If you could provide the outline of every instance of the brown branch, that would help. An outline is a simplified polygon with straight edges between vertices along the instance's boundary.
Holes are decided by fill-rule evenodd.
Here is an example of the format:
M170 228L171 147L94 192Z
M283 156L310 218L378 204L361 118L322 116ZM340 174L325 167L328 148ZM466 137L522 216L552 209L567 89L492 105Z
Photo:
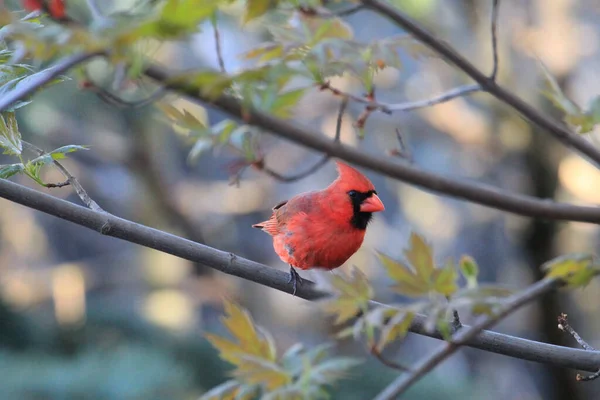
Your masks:
M211 22L212 22L214 39L215 43L215 48L217 56L219 66L221 73L226 73L226 69L221 47L220 34L218 26L217 16L216 13Z
M398 111L406 112L422 108L429 107L477 92L482 91L481 85L468 85L457 87L432 98L412 102L396 103L387 103L376 101L368 96L363 97L342 91L330 85L330 82L324 82L318 85L321 90L330 90L334 95L346 97L358 103L366 104L366 111L379 111L388 114Z
M175 82L172 75L155 65L146 68L146 75L170 89L204 104L211 104L233 116L243 120L247 123L269 131L276 135L304 146L402 181L441 194L462 199L496 209L524 216L550 219L600 223L600 208L578 206L539 199L529 196L504 192L498 188L469 180L463 180L440 175L403 163L397 163L380 155L375 156L367 154L363 151L330 141L322 136L319 132L308 129L292 122L283 120L261 111L243 107L239 100L230 96L223 95L216 99L210 98L200 93L194 85L188 85L184 82Z
M370 349L370 353L376 358L383 364L388 367L399 371L406 372L411 372L410 368L403 365L390 360L384 357L374 344Z
M300 180L314 173L326 164L330 160L331 156L327 154L305 171L291 176L284 176L266 166L262 166L260 169L270 176L282 182L288 183ZM339 142L341 137L341 127L346 108L348 101L348 99L344 97L341 103L336 123L336 130L334 139L334 143Z
M226 252L130 221L105 213L95 211L0 178L0 197L87 228L103 234L170 254L194 262L200 263L216 270L291 294L293 290L288 273L244 258L232 253ZM557 346L484 330L469 340L465 340L464 345L495 353L526 360L557 366L595 372L600 362L600 352L594 352ZM323 299L331 294L319 290L308 280L304 280L304 284L299 286L295 296L308 300ZM435 338L442 339L442 334L437 331L426 331L427 316L416 314L409 329L411 332ZM464 325L462 330L469 330L470 326Z
M67 180L62 182L56 183L46 183L43 185L47 188L60 188L71 185L70 184L70 182L67 178Z
M451 339L417 364L410 373L402 375L394 381L379 394L373 400L391 400L396 398L406 391L409 387L434 368L457 351L460 347L474 338L483 330L490 328L500 320L504 318L524 305L536 299L542 295L561 286L563 282L556 279L547 278L532 285L520 293L512 296L506 300L497 313L491 316L485 316L479 319L479 321L469 328L465 327L453 335Z
M567 318L567 314L562 313L558 317L558 326L559 330L569 333L578 343L582 348L588 351L596 351L596 349L587 343L570 325ZM594 373L589 375L576 374L576 381L589 381L594 380L600 377L600 369Z
M88 194L79 182L59 161L52 159L53 163L58 170L64 175L67 180L67 184L70 184L82 202L89 208L94 211L103 213L105 212ZM41 156L47 155L49 153L26 141L22 140L22 144L30 150ZM55 188L66 186L63 182L58 184L46 184L46 187L50 188L57 187Z
M143 99L135 101L128 101L123 99L110 91L95 84L92 80L88 79L82 85L83 88L91 91L95 94L102 100L107 103L122 108L141 108L149 105L157 101L166 95L166 91L161 88Z
M600 150L582 137L575 134L568 128L561 123L546 116L528 104L511 92L498 85L496 81L487 76L443 40L428 31L399 10L392 6L380 0L360 0L363 5L389 19L405 30L426 45L444 57L449 63L453 64L477 82L483 90L510 106L524 117L545 130L566 146L575 149L595 163L600 168Z
M498 57L497 34L497 24L498 18L499 4L500 0L493 0L492 9L491 35L492 41L493 63L493 68L490 77L492 81L496 80L498 72L498 66L499 62Z

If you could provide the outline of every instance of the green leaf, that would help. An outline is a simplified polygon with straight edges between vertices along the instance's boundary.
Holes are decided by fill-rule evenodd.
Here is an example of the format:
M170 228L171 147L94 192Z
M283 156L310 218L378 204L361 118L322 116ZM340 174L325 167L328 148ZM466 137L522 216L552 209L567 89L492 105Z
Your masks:
M267 12L272 7L277 3L272 0L246 0L246 5L245 14L243 20L244 23L246 23L261 16Z
M20 155L22 151L21 135L19 131L15 113L13 112L4 112L0 114L0 145L4 150L4 154L16 155Z
M276 116L282 118L289 118L291 111L297 104L305 93L306 88L302 88L293 90L280 94L278 94L272 106L270 111Z
M473 288L477 287L478 282L477 280L479 272L479 268L476 262L471 256L463 255L459 262L459 267L463 276L466 279L468 288Z
M58 160L66 158L66 154L77 151L82 150L89 150L89 147L84 145L68 145L57 148L49 153L49 154L53 160Z
M566 282L568 287L584 287L590 282L592 278L600 273L600 266L594 263L594 259L592 255L586 254L571 254L558 257L544 264L542 268L546 273L546 278L558 278Z
M492 316L496 308L500 306L505 298L511 296L514 292L513 290L497 285L481 284L476 287L463 289L459 291L452 296L448 307L454 309L458 308L469 307L472 314L477 315L484 314Z
M388 274L396 283L395 290L401 294L410 297L419 297L427 295L433 292L448 296L457 290L457 283L458 275L452 263L443 268L436 268L434 264L432 250L422 237L412 232L409 243L409 247L404 251L405 256L410 262L410 267L381 253L377 254Z
M436 292L445 296L450 296L458 290L457 280L458 278L458 274L456 270L452 264L448 264L445 268L440 269L436 269L433 273L431 277L433 284L432 289Z
M425 241L423 237L413 232L411 235L410 240L409 248L404 251L405 256L416 272L424 281L428 281L431 277L435 268L431 249Z
M25 167L22 163L15 163L17 164L0 165L0 178L5 179L7 179L16 174L23 172Z
M371 300L373 295L373 290L368 281L367 277L358 268L354 267L349 277L345 277L341 275L333 275L331 283L337 294L336 298L325 300L324 307L325 311L336 316L334 324L339 325L355 317L359 311L363 311L367 309L369 300Z
M386 345L396 340L401 339L406 335L415 315L413 312L395 309L388 311L390 318L388 322L382 327L379 340L377 344L377 349L380 353Z

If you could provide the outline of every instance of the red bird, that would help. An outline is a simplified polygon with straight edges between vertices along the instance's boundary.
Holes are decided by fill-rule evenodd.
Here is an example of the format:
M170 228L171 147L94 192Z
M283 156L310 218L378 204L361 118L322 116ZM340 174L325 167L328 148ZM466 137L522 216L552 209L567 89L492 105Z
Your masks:
M290 280L296 293L297 282L302 284L302 280L294 268L305 270L315 268L331 270L340 266L358 250L363 241L367 226L372 217L372 213L384 210L384 206L370 180L353 168L337 160L338 178L323 190L300 194L287 201L282 202L273 208L273 213L269 220L251 226L261 229L273 237L273 244L275 251L282 260L290 265Z

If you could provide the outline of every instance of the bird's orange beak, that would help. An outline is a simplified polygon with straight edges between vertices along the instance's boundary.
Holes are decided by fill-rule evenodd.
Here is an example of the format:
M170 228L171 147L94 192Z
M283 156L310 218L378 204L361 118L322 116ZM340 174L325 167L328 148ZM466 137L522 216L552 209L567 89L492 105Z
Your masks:
M384 211L385 209L384 205L379 197L375 194L374 194L370 197L369 197L362 202L360 206L360 211L363 212L372 212L370 213Z

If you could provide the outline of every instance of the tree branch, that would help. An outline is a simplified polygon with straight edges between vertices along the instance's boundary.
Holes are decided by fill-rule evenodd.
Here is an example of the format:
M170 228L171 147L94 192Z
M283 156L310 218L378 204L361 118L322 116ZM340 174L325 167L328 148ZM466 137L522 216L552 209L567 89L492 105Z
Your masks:
M558 328L562 331L569 333L578 343L581 347L588 351L596 351L596 349L587 343L570 325L567 318L567 314L561 313L558 318ZM576 374L576 381L589 381L594 380L600 377L600 368L594 374L586 375Z
M295 175L287 176L282 175L266 166L262 167L262 171L263 171L272 177L282 182L291 183L300 180L314 173L324 166L329 160L332 157L326 153L322 158L306 170ZM344 97L341 102L336 123L336 130L334 139L334 143L339 143L341 136L341 128L344 114L348 103L348 98Z
M205 104L212 104L247 123L269 131L276 135L317 151L336 157L382 174L431 191L520 215L555 220L563 220L600 223L600 208L592 207L583 207L539 199L524 195L504 193L499 189L485 184L445 177L409 165L397 163L379 156L371 156L359 150L328 140L317 132L288 121L283 120L261 111L243 108L239 100L228 96L221 96L214 101L200 94L196 87L180 82L175 82L172 76L160 67L154 65L148 67L145 72L147 76L173 90Z
M82 202L93 211L101 212L105 212L88 194L79 182L59 161L53 159L53 163L58 170L62 173L67 180L68 184L70 184ZM47 152L28 142L21 140L23 145L40 156L48 154ZM67 186L64 184L58 184L52 185L50 184L45 187L58 187Z
M106 213L94 211L17 184L7 180L0 179L0 197L76 224L103 234L170 254L194 262L200 263L216 270L291 294L293 290L288 273L238 256L232 253L222 251ZM489 331L482 331L471 339L465 340L464 345L521 359L580 370L596 371L600 363L600 353L562 347L529 340ZM308 300L316 300L329 296L329 293L317 290L312 282L305 279L305 284L298 286L296 296ZM416 315L410 327L411 332L435 338L442 339L441 332L430 332L426 330L427 317L423 315ZM471 329L468 325L464 325L460 332Z
M498 85L496 81L487 76L443 40L430 33L409 17L394 7L379 0L360 0L366 7L386 17L404 29L426 45L441 55L449 62L464 72L478 83L482 89L513 108L524 117L548 132L565 145L578 151L595 163L600 168L600 150L580 136L575 134L561 123L546 116L509 91Z
M497 24L498 18L499 4L500 0L493 0L492 9L491 35L492 41L493 63L493 68L490 77L491 81L496 81L497 76L498 72L498 66L499 62L498 58L497 35Z
M33 93L38 89L47 84L60 75L66 72L72 68L90 59L105 54L101 51L96 51L87 53L78 53L64 58L56 64L33 75L28 79L27 84L17 85L15 89L10 91L0 98L0 112L6 111L9 108L16 102L25 98Z
M453 336L450 341L442 345L429 356L425 358L417 364L410 373L402 375L394 381L379 394L374 400L391 400L396 398L403 393L413 384L430 371L454 353L463 345L477 336L481 331L489 328L519 308L546 293L561 286L563 282L554 278L549 278L537 282L518 294L511 296L504 304L497 313L491 316L483 316L477 323L470 327L464 327L455 334Z

